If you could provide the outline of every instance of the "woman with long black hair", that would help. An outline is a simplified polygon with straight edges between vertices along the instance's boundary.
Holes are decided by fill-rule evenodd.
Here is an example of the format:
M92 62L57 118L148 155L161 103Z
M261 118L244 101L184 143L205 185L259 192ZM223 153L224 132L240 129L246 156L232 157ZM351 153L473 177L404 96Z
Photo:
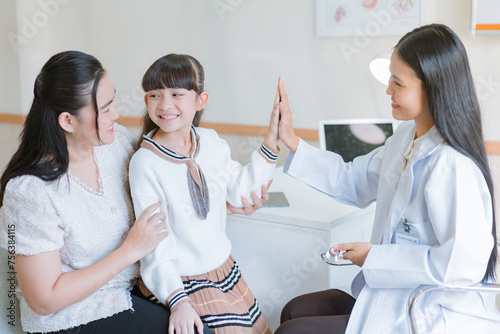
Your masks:
M480 111L465 49L457 35L445 25L433 24L415 29L404 36L395 47L391 60L387 94L391 97L392 117L403 122L383 146L346 164L339 155L311 147L295 136L284 84L280 85L280 137L291 152L284 171L343 203L363 207L377 201L375 219L370 243L357 242L334 245L334 251L346 251L342 256L362 268L352 285L353 297L339 290L331 290L297 297L286 305L282 313L282 324L275 333L407 333L406 304L412 291L420 285L467 285L494 281L497 256L493 185L484 145ZM497 332L499 324L488 321L488 317L494 315L479 294L464 295L456 293L429 297L425 302L431 317L419 320L420 331L427 333Z

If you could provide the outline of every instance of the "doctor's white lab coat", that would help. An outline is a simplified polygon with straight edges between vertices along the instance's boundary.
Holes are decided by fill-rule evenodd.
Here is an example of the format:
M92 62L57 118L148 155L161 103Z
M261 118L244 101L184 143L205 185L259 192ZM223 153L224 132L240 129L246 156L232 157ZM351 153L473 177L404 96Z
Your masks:
M376 200L376 211L371 240L374 245L368 255L360 273L354 280L352 288L353 294L357 299L348 324L347 333L407 333L406 305L410 293L421 284L436 285L443 284L470 285L480 282L485 273L494 242L492 236L492 210L490 194L482 173L474 162L445 143L434 126L424 137L418 149L403 171L403 157L416 132L413 120L402 123L383 146L364 156L358 157L351 163L345 163L339 155L318 149L300 141L297 151L288 157L284 170L288 174L331 196L339 202L364 208ZM478 294L433 295L425 304L431 316L418 322L421 331L427 333L464 333L471 325L475 333L500 332L500 323L480 322L497 329L494 331L482 331L475 320L479 317L499 317L498 310L485 309L482 296ZM410 224L411 231L418 233L418 244L396 244L396 229L406 219Z

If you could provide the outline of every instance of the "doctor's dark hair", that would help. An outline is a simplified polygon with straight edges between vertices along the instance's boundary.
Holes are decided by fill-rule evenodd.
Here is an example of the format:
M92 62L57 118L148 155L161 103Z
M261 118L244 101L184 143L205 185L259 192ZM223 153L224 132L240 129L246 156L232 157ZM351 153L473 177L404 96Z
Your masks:
M96 98L98 84L105 72L100 62L92 56L78 51L65 51L52 56L43 67L36 79L34 85L34 99L24 124L20 139L20 146L9 162L0 180L0 206L2 205L6 186L10 179L23 175L33 175L45 181L57 180L67 171L69 163L69 156L65 134L58 121L59 115L63 112L67 112L78 117L81 109L92 104L94 110L95 126L97 138L100 140L97 121L98 115L98 109Z
M152 90L171 88L181 88L194 91L200 95L204 90L204 82L205 76L203 67L199 61L190 55L180 54L168 54L156 60L149 68L143 76L142 87L146 93ZM143 118L143 135L148 133L158 127L150 118L146 108ZM203 109L196 112L193 121L193 126L199 126L200 121L203 114Z
M491 195L493 218L492 232L494 244L483 281L495 280L495 269L498 256L493 181L489 166L484 143L480 108L473 81L465 48L457 35L447 26L439 24L433 24L417 28L404 36L395 47L395 51L402 60L413 69L419 79L423 82L430 112L437 130L447 143L456 150L472 159L480 169L486 181Z

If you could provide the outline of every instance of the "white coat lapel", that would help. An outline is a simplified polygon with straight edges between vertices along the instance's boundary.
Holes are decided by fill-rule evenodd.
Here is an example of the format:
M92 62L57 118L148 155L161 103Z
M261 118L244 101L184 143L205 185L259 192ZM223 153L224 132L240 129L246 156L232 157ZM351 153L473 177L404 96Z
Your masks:
M395 190L391 206L389 210L393 214L389 218L389 222L386 226L382 240L382 244L387 244L391 242L392 236L397 224L399 224L404 217L404 213L411 199L412 192L415 176L414 169L417 162L429 156L442 144L444 140L439 134L435 126L433 126L424 137L416 153L410 160L399 181ZM411 140L407 143L409 144Z
M396 131L392 139L386 143L386 155L384 158L384 162L381 168L381 177L379 181L377 196L377 202L376 217L372 232L371 243L380 245L385 238L386 230L391 228L394 218L394 211L390 211L392 207L400 208L395 212L400 213L407 202L402 201L399 194L401 190L398 190L398 183L400 180L402 165L402 157L413 137L415 128L414 123L410 125L409 122L401 124L398 128L401 132ZM391 216L387 215L391 212Z

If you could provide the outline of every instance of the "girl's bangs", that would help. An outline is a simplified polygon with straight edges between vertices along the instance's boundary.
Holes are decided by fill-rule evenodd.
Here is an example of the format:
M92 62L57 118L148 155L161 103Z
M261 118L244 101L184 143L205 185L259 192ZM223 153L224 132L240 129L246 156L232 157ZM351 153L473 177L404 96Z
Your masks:
M174 64L164 61L157 64L153 64L144 77L143 84L143 89L147 91L159 89L174 88L180 88L197 91L197 87L196 74L190 62L186 61L178 64Z

